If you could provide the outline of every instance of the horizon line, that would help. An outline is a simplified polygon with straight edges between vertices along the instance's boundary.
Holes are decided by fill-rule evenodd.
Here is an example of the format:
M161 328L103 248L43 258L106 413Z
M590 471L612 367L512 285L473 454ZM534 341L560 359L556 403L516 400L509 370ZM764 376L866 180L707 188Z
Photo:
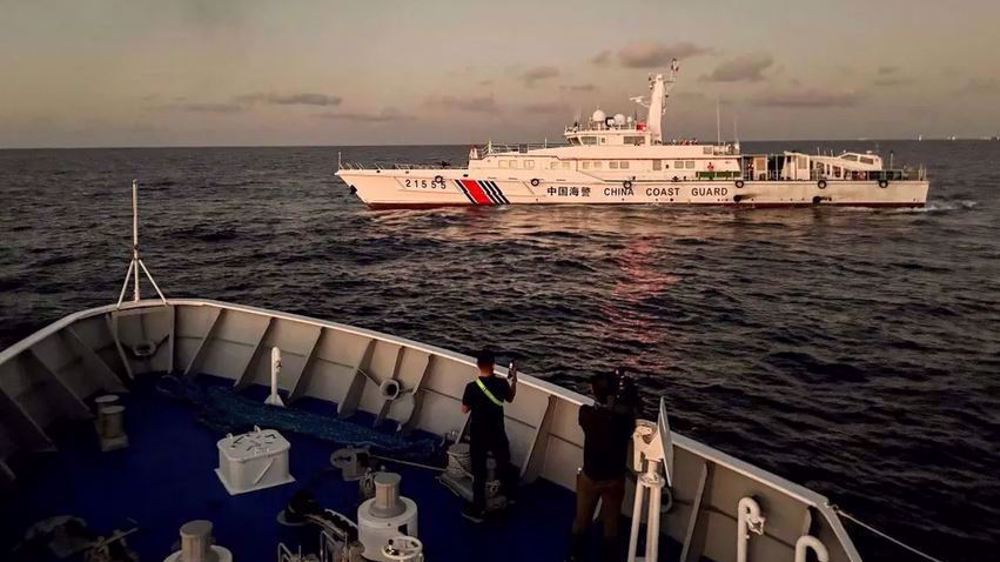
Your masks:
M196 148L214 149L221 148L363 148L386 147L440 147L479 146L486 143L386 143L382 144L208 144L178 144L117 146L109 145L23 146L0 146L0 151L35 150L106 150ZM980 141L995 142L997 137L959 137L935 137L920 139L910 137L862 138L832 138L822 139L818 138L762 139L741 139L739 143L769 142L879 142L886 141L891 142ZM738 142L729 139L723 143ZM709 140L702 144L713 145ZM501 143L515 145L524 143ZM672 145L664 143L664 147Z

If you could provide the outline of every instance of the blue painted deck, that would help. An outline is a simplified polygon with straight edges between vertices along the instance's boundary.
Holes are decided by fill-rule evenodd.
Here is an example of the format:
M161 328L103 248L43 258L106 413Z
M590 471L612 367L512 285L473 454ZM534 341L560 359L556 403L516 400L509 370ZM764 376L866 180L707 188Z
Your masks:
M124 398L129 448L107 453L100 452L92 425L84 423L64 428L56 434L59 452L35 456L17 463L19 482L0 507L0 554L6 554L31 523L43 518L64 513L83 517L92 529L105 533L116 527L128 528L127 517L135 520L140 530L127 540L144 562L159 562L171 552L182 523L194 519L212 520L217 543L231 549L237 562L273 561L278 540L294 548L301 538L296 531L278 525L275 518L294 492L308 485L322 505L355 519L358 496L357 483L344 483L338 470L331 470L327 459L339 445L308 436L285 433L291 443L290 464L296 483L233 497L228 495L213 470L218 462L216 443L223 436L199 422L195 408L160 394L149 381L137 383ZM419 532L428 561L534 562L563 560L574 508L573 493L542 480L523 488L518 504L505 514L478 526L460 518L461 500L435 481L435 472L387 463L387 468L402 474L402 494L415 500L419 507ZM334 411L331 403L306 399L295 406L329 414ZM267 389L251 388L245 392L263 399Z

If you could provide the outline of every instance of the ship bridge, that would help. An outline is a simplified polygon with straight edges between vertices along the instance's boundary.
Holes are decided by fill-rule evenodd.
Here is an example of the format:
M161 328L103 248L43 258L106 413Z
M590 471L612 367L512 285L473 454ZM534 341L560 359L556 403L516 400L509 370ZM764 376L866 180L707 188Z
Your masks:
M589 122L581 124L577 122L565 129L564 136L570 145L631 146L642 146L652 144L649 131L645 122L639 121L632 117L627 117L620 113L613 116L607 116L602 110L598 109L593 114Z

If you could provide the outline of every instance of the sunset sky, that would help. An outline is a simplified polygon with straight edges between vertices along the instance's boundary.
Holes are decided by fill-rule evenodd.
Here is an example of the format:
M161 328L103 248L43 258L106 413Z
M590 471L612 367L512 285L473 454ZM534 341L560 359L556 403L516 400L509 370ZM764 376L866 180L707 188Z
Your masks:
M724 136L731 137L736 116L741 139L897 138L1000 135L1000 0L854 0L789 2L774 0L632 1L499 1L369 0L361 2L280 1L0 0L0 147L230 145L463 144L493 140L523 141L559 138L563 125L599 106L607 112L633 113L628 97L647 93L647 74L665 70L674 55L681 60L680 80L668 105L664 136L714 138L716 99L721 101Z

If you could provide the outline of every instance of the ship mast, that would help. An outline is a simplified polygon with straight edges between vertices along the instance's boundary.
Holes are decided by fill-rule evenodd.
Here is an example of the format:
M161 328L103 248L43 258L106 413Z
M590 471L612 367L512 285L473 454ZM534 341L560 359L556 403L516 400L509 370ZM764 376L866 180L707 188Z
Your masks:
M133 285L133 302L141 301L140 284L140 269L144 272L162 302L166 304L166 299L147 268L140 256L139 246L138 185L138 180L133 179L132 186L132 225L133 229L132 238L131 259L120 294L117 305L121 307L125 297L127 289L131 281Z
M679 64L677 59L673 59L670 68L670 74L668 78L664 78L663 74L658 74L654 77L650 76L650 87L651 93L648 103L641 97L631 98L638 104L648 109L646 124L649 131L651 144L662 144L662 117L666 111L665 102L676 80L676 75L679 70Z

